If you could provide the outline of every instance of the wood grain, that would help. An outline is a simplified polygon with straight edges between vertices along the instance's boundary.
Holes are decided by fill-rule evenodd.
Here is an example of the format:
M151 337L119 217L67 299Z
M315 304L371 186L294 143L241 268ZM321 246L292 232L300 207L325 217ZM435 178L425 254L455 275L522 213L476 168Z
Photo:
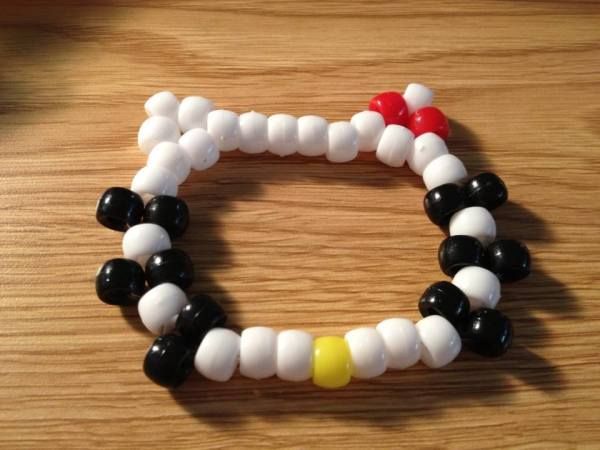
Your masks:
M240 1L18 2L3 4L0 16L0 209L0 445L4 448L248 448L398 448L600 448L599 299L600 47L600 5L596 1L452 2L414 1L404 2ZM92 288L95 269L105 260L120 254L120 234L98 227L93 216L96 198L109 185L126 185L145 159L135 146L136 129L144 118L142 103L154 91L167 88L179 95L205 95L229 110L320 114L332 120L348 118L380 90L401 88L415 79L435 88L438 104L452 119L451 149L465 161L470 171L495 170L508 182L512 201L497 212L500 235L524 240L533 252L535 271L527 281L504 287L500 308L514 320L515 346L503 359L485 360L465 352L448 368L435 372L419 366L328 393L309 384L236 379L223 385L194 378L172 394L147 382L139 366L151 338L142 330L134 309L118 310L99 303ZM417 320L416 299L428 283L441 279L435 253L443 233L428 223L420 205L425 188L408 169L389 169L365 154L352 164L332 165L321 159L243 155L234 151L207 173L195 173L181 191L193 211L193 226L179 245L191 253L199 275L193 290L212 293L223 302L235 326L300 327L316 334L339 333L398 314Z

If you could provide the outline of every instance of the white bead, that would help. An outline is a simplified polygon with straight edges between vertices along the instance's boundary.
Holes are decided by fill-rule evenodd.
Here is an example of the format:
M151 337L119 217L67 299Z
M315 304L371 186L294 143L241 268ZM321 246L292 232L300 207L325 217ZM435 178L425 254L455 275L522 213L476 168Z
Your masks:
M432 105L434 94L432 90L421 84L415 83L410 83L406 88L404 92L403 97L408 107L409 113L410 114L421 108Z
M214 140L219 150L223 152L231 151L237 149L239 146L240 134L238 115L233 112L226 110L215 110L208 113L207 124L207 130Z
M277 337L277 350L276 363L277 367L276 374L281 379L289 381L301 381L308 380L312 375L313 339L312 335L306 332L297 330L286 330L279 333Z
M382 337L386 350L387 366L392 369L405 369L415 364L419 361L421 353L421 346L419 337L414 323L410 320L402 318L391 318L383 321L378 324L376 328L379 333Z
M486 208L475 206L462 209L451 216L449 227L449 233L451 236L460 235L465 235L475 237L485 246L491 243L496 237L496 223L491 213Z
M190 158L191 166L194 170L205 170L213 166L219 159L220 153L211 135L206 130L199 128L194 128L183 134L179 140L179 144Z
M285 156L290 155L297 151L298 147L298 132L297 119L291 115L285 114L276 114L268 117L268 148L271 153L281 156Z
M183 183L187 178L191 169L190 159L186 152L177 143L167 142L162 142L155 146L148 157L147 164L148 167L159 167L167 170L174 174L177 180L177 184Z
M305 156L318 156L323 155L327 152L328 144L328 123L323 117L312 115L306 115L308 116L303 116L298 119L298 138L299 144L298 153Z
M439 368L448 364L454 360L460 352L462 346L460 336L450 322L441 316L437 315L432 315L420 320L416 325L417 330L421 343L421 361L430 368Z
M207 117L210 111L214 110L214 105L212 101L199 96L191 96L183 99L179 107L177 119L180 129L184 132L194 128L201 128L206 129L207 125Z
M401 167L404 163L408 155L412 151L414 144L414 134L408 129L399 125L391 124L386 127L379 141L376 152L376 156L378 160L387 165L393 167Z
M141 195L148 194L153 196L162 195L176 196L178 189L177 177L172 172L160 167L152 167L146 166L139 170L134 177L131 184L131 190Z
M159 143L164 141L173 142L177 142L180 136L178 125L170 118L162 116L152 116L145 120L140 127L138 134L138 145L141 150L147 154Z
M447 154L438 157L429 163L423 172L423 180L428 190L430 190L441 185L449 183L458 183L467 177L467 170L461 161L455 156L451 154Z
M241 335L240 350L240 372L243 376L255 379L261 379L270 377L276 374L276 354L277 334L273 329L265 327L251 327L243 331Z
M380 375L386 371L386 353L384 343L382 338L375 328L370 328L364 327L351 330L345 334L345 339L349 348L352 360L352 376L360 379L372 378Z
M184 291L176 285L171 283L162 283L147 291L141 298L138 303L138 312L141 320L145 327L151 332L156 335L160 335L168 333L174 329L177 317L181 310L188 302L187 297Z
M441 156L449 153L448 149L444 140L434 133L429 132L421 135L415 138L413 147L407 157L407 162L412 171L421 176L427 165L435 159Z
M268 118L263 114L252 111L241 114L239 118L240 134L240 142L239 149L243 152L250 154L254 154L261 153L267 150L269 144L268 137Z
M153 95L145 102L144 106L147 116L165 116L176 122L179 108L179 103L175 95L169 91L162 91Z
M222 328L213 328L204 337L195 355L194 362L195 367L199 373L208 379L215 381L222 382L228 381L232 377L239 362L240 348L240 336L236 333L228 329Z
M374 151L377 149L380 138L385 128L385 123L383 117L380 113L373 111L362 111L353 115L351 122L358 134L358 147L359 151Z
M456 286L468 297L471 310L476 310L480 308L495 308L501 296L501 287L498 278L490 271L484 268L476 266L467 266L457 272L451 282Z
M133 226L124 233L122 241L122 248L124 257L138 261L143 267L150 255L156 252L171 248L171 242L167 231L157 224L149 223L144 223Z
M357 132L350 122L342 121L330 123L328 134L329 142L326 157L330 162L339 163L347 162L355 159L358 154L358 134Z

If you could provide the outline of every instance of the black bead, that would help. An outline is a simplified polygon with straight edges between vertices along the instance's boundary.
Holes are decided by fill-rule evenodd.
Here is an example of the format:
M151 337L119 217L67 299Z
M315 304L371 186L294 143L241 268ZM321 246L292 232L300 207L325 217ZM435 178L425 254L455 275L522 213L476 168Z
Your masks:
M145 288L145 278L143 268L135 261L122 258L108 260L98 271L96 277L96 291L98 296L103 302L113 305L129 305L135 303L144 294Z
M193 264L190 258L183 250L172 248L152 254L146 262L145 270L146 278L150 287L163 283L173 283L185 290L192 284L194 276Z
M438 259L441 270L448 276L453 276L461 269L467 266L478 266L485 267L487 262L485 249L478 239L470 236L462 235L448 236L440 245L438 252Z
M172 334L157 337L148 351L144 360L143 367L146 376L159 385L166 387L176 387L182 383L188 376L192 370L194 358L194 353L193 349L189 348L185 339L181 336Z
M443 226L447 224L454 213L465 207L463 189L459 186L452 183L448 183L437 187L427 192L424 198L423 204L427 215L432 222L437 225Z
M189 211L186 203L182 199L175 197L163 195L152 198L147 204L144 213L144 222L153 223L160 225L169 233L171 240L183 235L188 226L189 220Z
M221 306L209 296L200 294L195 296L190 299L190 303L183 308L179 314L176 323L176 329L181 335L185 337L190 344L195 345L199 344L207 332L214 327L222 326L226 323L227 315Z
M500 312L494 309L482 308L472 313L469 318L465 332L463 337L465 345L472 351L481 355L493 357L502 355L506 352L512 343L513 331L512 324L509 318Z
M467 182L464 187L466 201L469 206L480 206L492 211L507 201L508 197L508 192L505 184L497 175L488 172L482 173L474 177Z
M100 198L97 205L96 216L98 222L103 225L111 229L119 231L125 231L129 228L141 222L144 209L143 201L140 195L128 189L120 187L113 187L106 190Z
M469 314L469 301L465 294L456 286L446 281L441 281L433 284L425 290L419 302L419 310L423 318L432 315L440 315L452 323L457 330L461 331L465 324Z
M531 267L530 255L526 246L520 242L515 240L498 240L488 245L488 264L489 270L496 274L499 280L503 282L509 282L521 280L529 275Z

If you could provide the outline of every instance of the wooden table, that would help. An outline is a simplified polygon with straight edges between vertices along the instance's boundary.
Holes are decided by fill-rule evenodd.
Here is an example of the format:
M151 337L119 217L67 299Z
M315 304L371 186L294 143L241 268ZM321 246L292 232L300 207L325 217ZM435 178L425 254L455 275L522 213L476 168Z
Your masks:
M126 447L130 448L279 447L318 448L428 447L471 448L598 448L600 444L599 320L600 210L600 5L596 2L358 2L133 1L125 2L15 2L1 6L0 158L0 445L5 448ZM437 91L436 103L453 119L450 147L474 173L488 169L499 173L510 187L510 202L496 212L500 236L524 240L532 251L535 270L526 281L504 287L500 308L513 319L517 337L506 357L490 361L464 351L455 363L438 372L419 366L333 391L271 379L258 382L238 377L222 385L196 376L172 394L148 382L140 367L151 338L138 321L135 308L120 310L97 301L93 283L96 268L105 260L120 255L121 234L99 227L94 218L95 199L110 185L126 185L145 159L136 146L136 130L144 118L143 101L156 90L169 89L181 97L196 94L214 99L219 106L240 112L253 109L266 113L319 114L331 120L347 119L379 91L403 88L410 81L421 81ZM442 279L435 254L443 233L429 223L422 210L423 183L406 168L386 168L367 153L351 164L331 165L323 159L232 153L210 171L194 174L180 191L193 211L191 230L177 245L191 252L198 276L192 291L212 293L228 309L233 327L267 325L278 329L298 327L318 335L338 333L397 315L419 320L415 301L429 283Z

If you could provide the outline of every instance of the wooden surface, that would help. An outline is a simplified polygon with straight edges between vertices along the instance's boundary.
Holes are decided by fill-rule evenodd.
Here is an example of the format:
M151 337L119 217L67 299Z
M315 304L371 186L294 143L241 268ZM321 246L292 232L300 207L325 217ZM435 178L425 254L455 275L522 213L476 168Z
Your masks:
M353 447L548 448L600 448L599 292L600 50L600 5L596 2L327 2L289 1L276 3L236 1L195 2L3 2L0 18L0 251L0 445L4 448L126 447L135 448ZM451 150L464 159L470 171L495 170L509 184L511 201L496 213L500 236L524 240L533 252L534 272L527 281L504 287L500 308L513 319L516 335L513 349L502 359L486 360L465 352L449 367L435 372L418 366L331 392L273 379L258 382L237 377L227 384L208 383L195 374L184 387L172 394L148 382L139 367L151 338L141 327L135 309L118 310L98 302L93 285L95 270L105 260L119 255L121 235L98 226L93 215L97 196L109 185L127 185L145 157L136 147L136 131L144 116L143 101L156 90L171 89L179 96L205 95L229 110L320 114L332 120L347 119L380 90L401 89L410 81L422 81L436 90L438 104L452 119ZM223 302L235 326L300 327L318 335L342 332L398 315L419 319L415 301L429 283L442 279L435 253L443 234L428 222L420 206L425 188L407 168L389 169L365 154L352 164L332 165L321 159L242 155L234 151L207 173L195 173L181 191L193 211L193 225L179 245L191 253L199 275L192 291L212 293Z

